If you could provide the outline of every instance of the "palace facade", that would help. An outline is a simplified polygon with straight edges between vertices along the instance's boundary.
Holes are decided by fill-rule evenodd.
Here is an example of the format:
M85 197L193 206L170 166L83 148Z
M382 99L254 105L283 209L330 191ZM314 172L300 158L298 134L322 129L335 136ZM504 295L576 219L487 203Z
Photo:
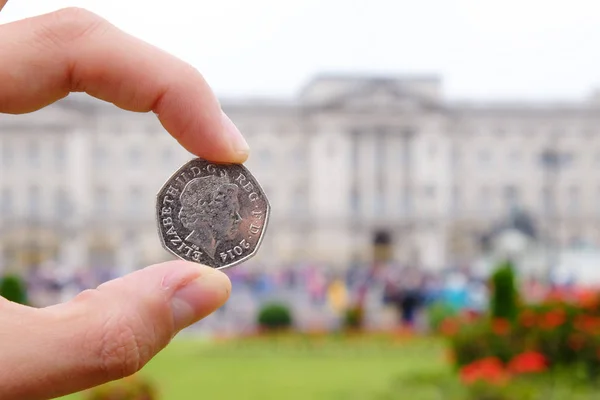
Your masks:
M372 259L374 241L390 242L394 260L432 269L475 259L482 251L482 238L517 210L533 220L539 239L553 239L555 244L600 245L600 101L592 96L577 103L455 102L444 99L441 80L435 76L387 77L322 75L312 79L294 99L221 99L224 109L248 139L252 152L246 165L264 187L273 209L261 250L250 263L272 268L298 260L326 263L341 268L353 261ZM33 114L16 116L0 115L0 262L8 268L26 268L43 262L55 262L69 270L88 266L114 268L123 273L171 257L159 244L154 211L156 193L171 174L192 157L167 134L152 114L131 113L83 95L73 95Z

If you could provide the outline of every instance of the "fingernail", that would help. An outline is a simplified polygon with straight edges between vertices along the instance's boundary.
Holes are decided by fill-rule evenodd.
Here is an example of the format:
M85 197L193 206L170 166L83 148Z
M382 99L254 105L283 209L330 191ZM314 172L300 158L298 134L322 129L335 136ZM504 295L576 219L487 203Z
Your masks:
M222 111L222 120L223 126L225 133L228 137L231 145L234 151L235 152L243 156L248 156L250 148L244 137L236 126L226 114Z
M171 300L171 305L176 331L179 331L196 322L209 314L222 305L226 300L229 295L230 285L228 278L221 272L214 270L205 270L202 275L186 284L175 292Z

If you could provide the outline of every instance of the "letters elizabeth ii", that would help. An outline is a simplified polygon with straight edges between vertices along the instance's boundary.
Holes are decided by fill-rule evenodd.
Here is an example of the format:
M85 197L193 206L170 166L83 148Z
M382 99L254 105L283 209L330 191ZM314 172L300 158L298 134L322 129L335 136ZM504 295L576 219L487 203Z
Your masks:
M267 225L270 212L270 206L265 194L256 180L245 167L239 164L216 164L197 158L188 162L169 178L158 193L156 208L159 235L164 248L174 255L182 259L207 265L216 268L226 268L247 260L255 254L260 246Z

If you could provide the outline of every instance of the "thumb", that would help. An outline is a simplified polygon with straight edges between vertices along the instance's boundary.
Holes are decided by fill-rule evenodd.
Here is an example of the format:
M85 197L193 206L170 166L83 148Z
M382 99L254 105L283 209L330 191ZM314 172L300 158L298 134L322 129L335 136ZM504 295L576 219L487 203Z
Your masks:
M4 320L8 313L18 313L11 321L19 321L15 330L0 329L0 348L3 355L0 365L0 391L3 399L47 399L78 391L135 373L165 346L177 332L211 313L226 302L232 286L226 275L215 269L183 261L174 261L152 266L104 284L94 290L86 290L67 303L43 309L35 309L24 307L7 307L0 320Z

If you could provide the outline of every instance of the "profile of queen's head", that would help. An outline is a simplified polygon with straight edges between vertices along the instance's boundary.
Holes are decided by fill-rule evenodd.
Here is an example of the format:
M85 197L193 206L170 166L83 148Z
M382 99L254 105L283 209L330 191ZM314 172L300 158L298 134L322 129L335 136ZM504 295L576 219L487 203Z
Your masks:
M238 188L235 184L230 183L227 177L224 173L220 176L208 176L192 179L186 184L180 196L181 208L179 214L180 221L185 228L191 231L186 240L195 244L208 255L214 259L217 246L223 241L233 239L237 232L237 228L241 220L239 213Z

